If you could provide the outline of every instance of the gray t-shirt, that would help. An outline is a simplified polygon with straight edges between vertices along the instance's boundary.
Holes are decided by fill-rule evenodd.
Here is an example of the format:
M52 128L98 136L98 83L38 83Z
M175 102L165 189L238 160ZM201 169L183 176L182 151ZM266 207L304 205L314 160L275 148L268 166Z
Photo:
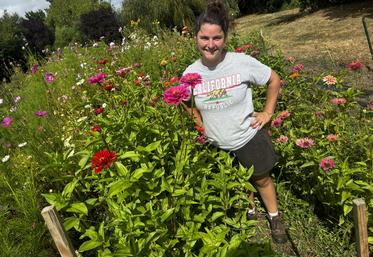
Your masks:
M200 111L205 129L205 133L209 141L220 148L230 150L236 150L242 147L253 138L258 130L250 127L251 119L251 115L254 110L252 99L252 92L249 84L263 85L267 83L271 74L271 68L263 64L254 58L243 53L239 53L227 52L223 61L218 64L213 70L202 64L201 59L188 66L184 73L199 73L202 78L202 83L197 85L194 89L194 96L196 108Z

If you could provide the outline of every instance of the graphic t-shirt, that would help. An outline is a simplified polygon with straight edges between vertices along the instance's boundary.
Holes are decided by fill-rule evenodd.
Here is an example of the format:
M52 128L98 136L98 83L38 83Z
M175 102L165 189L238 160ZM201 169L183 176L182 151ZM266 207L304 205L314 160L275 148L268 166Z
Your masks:
M267 83L271 74L271 69L254 58L243 53L239 53L227 52L223 61L218 64L213 70L202 64L201 58L189 66L183 73L199 73L202 78L202 83L195 86L193 91L195 104L202 117L206 135L209 141L220 148L230 150L237 150L246 144L256 134L257 130L250 127L251 119L251 115L254 110L252 98L251 84L262 85Z

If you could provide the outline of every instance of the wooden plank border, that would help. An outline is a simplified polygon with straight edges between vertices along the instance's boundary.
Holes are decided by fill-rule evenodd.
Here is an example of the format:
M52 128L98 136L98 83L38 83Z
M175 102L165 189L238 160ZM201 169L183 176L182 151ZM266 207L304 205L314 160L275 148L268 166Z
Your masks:
M354 199L353 202L353 210L354 220L356 239L356 244L357 256L360 257L369 257L368 241L367 220L367 211L365 201L362 199Z
M77 255L73 247L69 238L64 229L63 225L60 220L58 216L57 212L54 206L46 206L41 212L41 213L45 221L51 235L61 256L62 257L77 257Z

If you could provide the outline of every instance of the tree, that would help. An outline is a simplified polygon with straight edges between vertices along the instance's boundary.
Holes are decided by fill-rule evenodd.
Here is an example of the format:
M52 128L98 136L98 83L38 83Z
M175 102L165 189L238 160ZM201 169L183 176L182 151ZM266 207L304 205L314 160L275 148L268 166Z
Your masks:
M27 41L28 46L33 53L37 55L42 55L42 50L46 48L46 46L52 46L54 42L54 36L53 32L49 29L45 23L46 18L45 14L41 9L36 12L27 12L24 18L21 19L21 26L23 29L23 34Z
M110 5L108 6L104 6L97 10L94 10L87 13L81 15L80 20L80 30L85 40L96 40L100 39L100 37L104 36L106 42L118 40L122 37L118 30L120 26L118 21Z
M13 71L14 66L20 66L24 71L27 69L26 62L26 58L24 52L22 48L25 42L22 34L22 30L20 24L20 17L16 14L9 15L6 11L0 19L0 77L1 81L5 80L10 82L10 78Z
M69 44L74 41L80 41L81 37L79 29L80 17L82 14L98 9L100 5L98 0L49 0L50 4L49 8L47 11L47 19L46 21L49 28L52 28L55 33L55 47L61 47Z

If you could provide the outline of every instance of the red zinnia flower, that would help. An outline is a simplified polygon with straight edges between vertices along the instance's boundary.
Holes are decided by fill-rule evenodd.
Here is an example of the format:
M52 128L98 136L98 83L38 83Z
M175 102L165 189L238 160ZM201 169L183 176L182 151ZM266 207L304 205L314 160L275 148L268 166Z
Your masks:
M100 125L96 124L97 125L94 125L91 129L92 132L101 132L102 129Z
M116 153L114 152L110 152L110 151L105 149L96 153L93 157L91 162L93 166L89 167L94 170L95 173L99 173L105 168L109 168L116 159Z
M346 67L350 70L356 70L360 69L365 65L359 61L352 61L351 63L346 65Z
M204 128L198 125L195 125L195 129L202 134L204 134L205 130Z
M107 84L103 86L103 89L107 91L112 91L113 88L114 90L114 86L111 84Z
M103 65L107 63L108 62L108 58L105 58L102 60L97 61L97 63Z
M104 112L104 108L102 107L98 107L100 108L95 109L95 114L98 115Z

